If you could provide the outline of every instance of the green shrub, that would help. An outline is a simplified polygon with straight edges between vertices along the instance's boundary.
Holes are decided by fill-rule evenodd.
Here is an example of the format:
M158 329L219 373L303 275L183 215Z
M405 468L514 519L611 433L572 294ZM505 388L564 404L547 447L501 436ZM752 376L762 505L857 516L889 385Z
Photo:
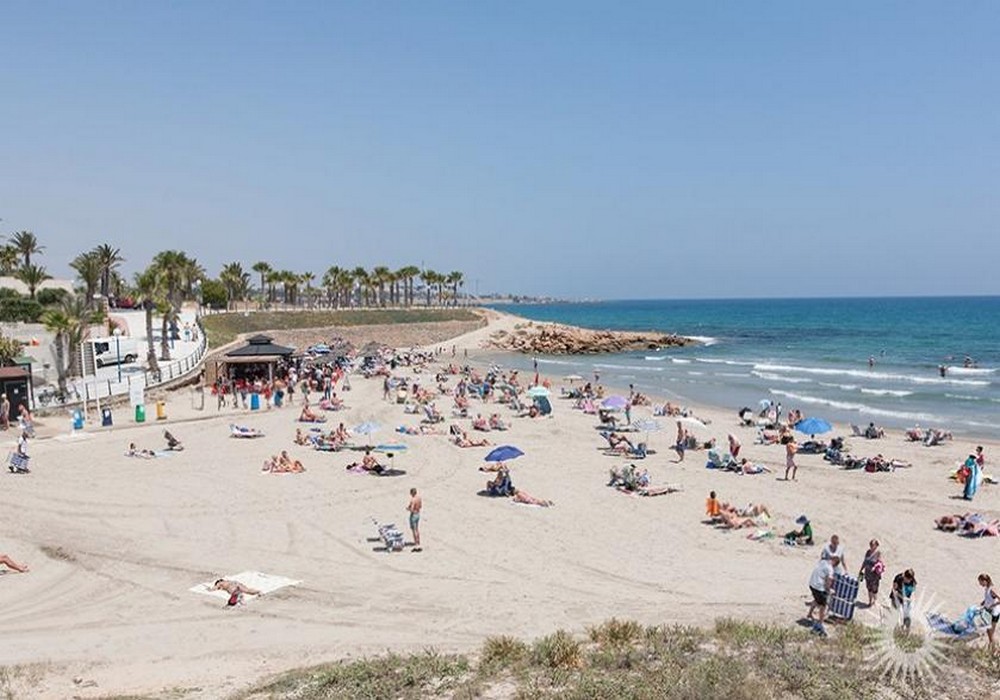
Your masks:
M551 669L560 669L577 668L583 663L582 645L568 633L562 630L558 631L535 641L532 650L532 660L536 663Z

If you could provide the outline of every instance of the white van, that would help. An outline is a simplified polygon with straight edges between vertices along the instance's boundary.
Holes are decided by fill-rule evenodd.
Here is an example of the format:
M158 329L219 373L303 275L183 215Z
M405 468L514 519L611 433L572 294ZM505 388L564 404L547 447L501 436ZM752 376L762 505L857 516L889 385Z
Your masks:
M122 364L135 362L139 355L139 345L135 339L127 337L111 337L107 338L92 338L87 340L93 350L96 366L100 367L118 364L119 360Z

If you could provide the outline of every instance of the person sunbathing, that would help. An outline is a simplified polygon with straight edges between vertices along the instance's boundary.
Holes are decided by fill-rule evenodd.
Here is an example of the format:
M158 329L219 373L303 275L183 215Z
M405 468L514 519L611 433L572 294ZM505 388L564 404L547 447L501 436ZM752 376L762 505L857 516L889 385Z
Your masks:
M740 463L740 473L750 475L754 475L771 471L764 465L751 463L747 458L743 458Z
M963 515L956 514L952 515L944 515L934 520L935 524L938 529L948 532L958 531L959 529L966 530L972 529L981 523L986 522L981 514L968 512Z
M16 562L6 554L0 554L0 564L2 564L8 568L18 573L25 573L29 571L29 568L25 565L20 564Z
M356 462L350 464L346 466L346 470L361 470L378 474L382 473L385 469L371 453L370 449L366 449L363 457L360 463Z
M322 410L333 411L341 410L344 406L344 402L333 394L330 399L322 399L319 404L319 406Z
M612 432L610 433L603 433L608 442L608 449L615 451L627 452L631 452L635 450L634 446L628 438L624 435L619 433Z
M780 443L781 435L779 431L762 429L758 433L758 439L760 444L768 445Z
M148 459L157 457L154 451L146 449L137 449L135 442L129 444L127 451L125 452L125 456L130 457Z
M513 494L513 501L517 503L546 507L554 506L554 501L548 500L540 499L518 489L514 489Z
M295 436L293 440L295 444L300 445L306 445L310 444L309 437L302 432L301 428L297 428L296 431Z
M489 423L490 428L494 430L503 431L508 429L507 424L500 418L499 414L495 413L490 416Z
M771 515L766 505L758 504L749 503L746 507L738 508L728 503L721 503L720 508L722 513L728 512L734 515L742 517L750 517L765 516L770 519Z
M256 595L261 595L260 591L247 586L237 581L230 580L219 578L209 590L221 590L231 594Z
M874 424L874 422L870 422L868 427L863 432L864 437L868 439L879 439L884 437L885 433L884 429Z
M488 446L491 444L487 439L475 440L470 439L465 431L461 431L460 435L456 435L453 442L456 445L463 448Z
M349 433L344 424L341 422L336 430L333 435L335 439L342 443L346 443L349 438Z
M298 419L301 422L310 422L314 423L319 422L325 422L325 418L319 416L311 410L308 404L303 406Z
M505 482L509 480L509 471L505 466L501 466L497 469L497 473L494 479L486 481L486 490L492 493L494 490L499 489L503 486Z
M487 432L491 429L487 420L481 414L477 414L476 418L472 422L472 429Z

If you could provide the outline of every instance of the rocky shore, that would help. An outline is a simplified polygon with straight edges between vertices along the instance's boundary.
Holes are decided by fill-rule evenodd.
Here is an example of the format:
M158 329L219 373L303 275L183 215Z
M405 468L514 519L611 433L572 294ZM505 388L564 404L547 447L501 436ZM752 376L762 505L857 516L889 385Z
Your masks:
M680 347L696 344L694 340L678 335L647 332L633 332L602 330L593 330L557 324L542 324L529 321L515 325L513 330L498 330L489 336L487 346L503 350L531 354L559 355L570 354L606 354L637 350L654 350L671 347Z

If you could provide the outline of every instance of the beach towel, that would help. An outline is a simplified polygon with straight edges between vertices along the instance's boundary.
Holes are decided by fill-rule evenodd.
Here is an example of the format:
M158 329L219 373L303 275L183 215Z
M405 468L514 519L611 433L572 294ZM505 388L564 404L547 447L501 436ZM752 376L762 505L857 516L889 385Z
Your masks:
M977 605L967 609L962 618L952 621L948 619L939 613L928 613L926 617L929 626L934 632L961 640L967 640L978 635L977 623L982 621L981 610Z
M267 594L285 587L299 585L302 581L255 571L245 571L240 573L218 577L237 582L250 588L258 590L263 594ZM223 590L212 590L215 580L216 579L191 587L190 592L208 595L223 601L228 601L230 594Z

